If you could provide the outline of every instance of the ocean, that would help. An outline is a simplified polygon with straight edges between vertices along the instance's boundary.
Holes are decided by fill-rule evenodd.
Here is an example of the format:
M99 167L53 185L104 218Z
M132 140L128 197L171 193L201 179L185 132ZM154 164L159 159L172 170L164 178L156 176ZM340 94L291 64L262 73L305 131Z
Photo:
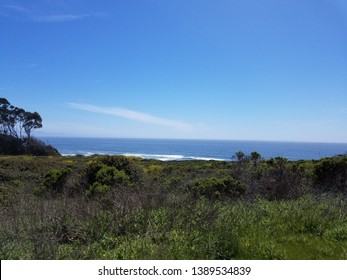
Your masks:
M84 155L86 156L95 154L108 155L120 155L135 156L147 159L155 159L164 161L177 160L207 160L228 161L233 160L233 157L238 150L248 154L254 151L258 152L262 157L266 159L279 156L287 158L289 160L316 160L324 157L328 157L347 153L347 143L343 144L331 143L312 143L290 142L252 141L220 140L180 140L158 139L135 139L113 138L87 138L49 137L39 139L48 144L54 146L63 155Z

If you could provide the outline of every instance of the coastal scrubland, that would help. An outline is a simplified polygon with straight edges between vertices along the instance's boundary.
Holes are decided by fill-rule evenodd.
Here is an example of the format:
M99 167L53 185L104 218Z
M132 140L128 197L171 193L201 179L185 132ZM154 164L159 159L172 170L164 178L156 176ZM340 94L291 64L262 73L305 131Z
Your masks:
M0 259L347 259L347 156L339 156L313 161L289 161L281 157L264 160L256 152L248 156L238 152L232 162L204 161L180 161L166 162L119 156L64 157L60 156L0 156Z

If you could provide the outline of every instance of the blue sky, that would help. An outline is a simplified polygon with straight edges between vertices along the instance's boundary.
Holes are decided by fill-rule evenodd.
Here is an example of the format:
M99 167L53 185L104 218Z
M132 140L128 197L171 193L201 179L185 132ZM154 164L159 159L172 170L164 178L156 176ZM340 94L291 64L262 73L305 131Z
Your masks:
M13 105L41 113L44 127L34 133L38 136L74 136L211 139L265 140L329 142L347 142L347 0L341 0L213 0L129 0L125 1L115 0L92 1L88 0L0 0L0 97L6 97Z

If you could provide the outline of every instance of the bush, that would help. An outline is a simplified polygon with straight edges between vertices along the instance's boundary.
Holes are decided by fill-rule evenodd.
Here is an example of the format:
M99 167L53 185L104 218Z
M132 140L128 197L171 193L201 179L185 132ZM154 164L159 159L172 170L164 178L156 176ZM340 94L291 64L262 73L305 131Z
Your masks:
M327 158L319 161L314 167L313 175L314 177L314 184L316 188L322 191L341 191L345 192L347 189L347 156L341 156L343 157Z
M88 189L87 188L86 195L89 197L106 195L111 189L111 187L125 186L125 187L129 186L129 181L128 177L125 172L119 170L114 167L112 167L102 164L98 165L99 170L96 172L94 181Z
M107 185L102 185L102 184L98 182L94 182L92 186L90 186L90 187L86 192L87 197L102 196L106 195L109 191L110 191L111 187Z
M287 158L277 157L268 160L261 165L254 167L253 173L249 173L254 175L249 181L249 190L251 191L250 195L255 197L259 195L271 200L280 200L297 198L305 192L305 186L308 187L308 177L303 167L298 164L288 162Z
M127 185L128 181L128 178L124 171L121 171L114 167L104 165L96 174L95 179L95 180L101 184L108 185Z
M67 167L66 168L59 170L61 169L52 169L45 174L45 177L43 182L37 190L36 188L36 194L40 194L48 192L54 194L61 193L68 177L71 173L71 168Z
M129 176L129 178L132 183L141 184L144 182L144 173L143 169L139 164L136 159L127 157L125 156L104 156L99 159L102 163L107 165L108 166L112 166L119 170L124 171L127 176Z
M39 156L47 156L54 155L52 156L60 155L58 151L53 146L47 145L41 141L37 139L33 138L27 139L22 139L7 135L3 134L0 134L0 154L7 155L18 155L27 154Z
M90 162L89 163L86 169L87 184L87 188L86 195L90 197L95 196L93 195L99 196L108 193L112 188L124 186L123 187L135 186L133 185L141 180L139 175L142 170L129 159L122 157L114 156L116 157L107 156L99 158ZM137 181L131 181L131 177L132 179Z
M57 149L56 149L50 145L47 145L43 142L39 140L34 138L29 138L31 139L27 139L24 144L25 146L25 153L27 154L39 156L55 156L60 155Z
M23 154L25 153L25 149L24 149L22 140L8 135L0 134L0 154L5 155L18 155Z
M103 157L98 157L89 162L85 170L87 184L91 185L96 182L103 184L109 185L116 184L124 184L128 186L135 185L142 185L144 182L144 172L142 168L134 159L122 156L101 156Z
M198 179L193 182L189 187L195 196L204 196L211 199L213 198L232 197L238 197L245 193L245 185L240 181L230 176L223 178L217 178L213 177Z

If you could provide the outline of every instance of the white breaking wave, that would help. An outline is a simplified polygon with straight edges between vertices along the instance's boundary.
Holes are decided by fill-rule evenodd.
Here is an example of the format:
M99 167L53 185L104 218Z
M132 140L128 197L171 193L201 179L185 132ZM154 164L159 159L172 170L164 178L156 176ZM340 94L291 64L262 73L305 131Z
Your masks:
M203 160L208 161L212 160L217 161L224 161L224 159L213 158L205 157L183 156L185 155L173 155L153 154L148 154L130 153L125 153L124 156L128 156L139 157L145 159L153 159L163 161L173 161L192 160Z
M224 161L224 159L213 158L207 157L196 157L192 156L176 155L153 154L132 153L123 153L117 155L121 155L131 157L137 157L145 159L150 159L162 161L177 161L192 160L213 161ZM81 152L79 153L66 153L61 155L64 156L72 156L81 155L85 156L102 155L116 155L118 154L112 153L113 154L105 153L101 153L95 152L97 153L87 152Z
M179 160L183 160L186 158L182 155L169 155L151 154L147 154L129 153L125 153L124 156L128 156L139 157L145 159L153 159L163 161L170 161Z
M196 160L211 161L226 161L226 159L215 158L201 157L187 157L187 159Z
M60 155L65 156L75 156L79 155L86 156L101 155L108 155L108 153L103 153L99 152L93 153L95 152L79 152L75 153L63 153Z

